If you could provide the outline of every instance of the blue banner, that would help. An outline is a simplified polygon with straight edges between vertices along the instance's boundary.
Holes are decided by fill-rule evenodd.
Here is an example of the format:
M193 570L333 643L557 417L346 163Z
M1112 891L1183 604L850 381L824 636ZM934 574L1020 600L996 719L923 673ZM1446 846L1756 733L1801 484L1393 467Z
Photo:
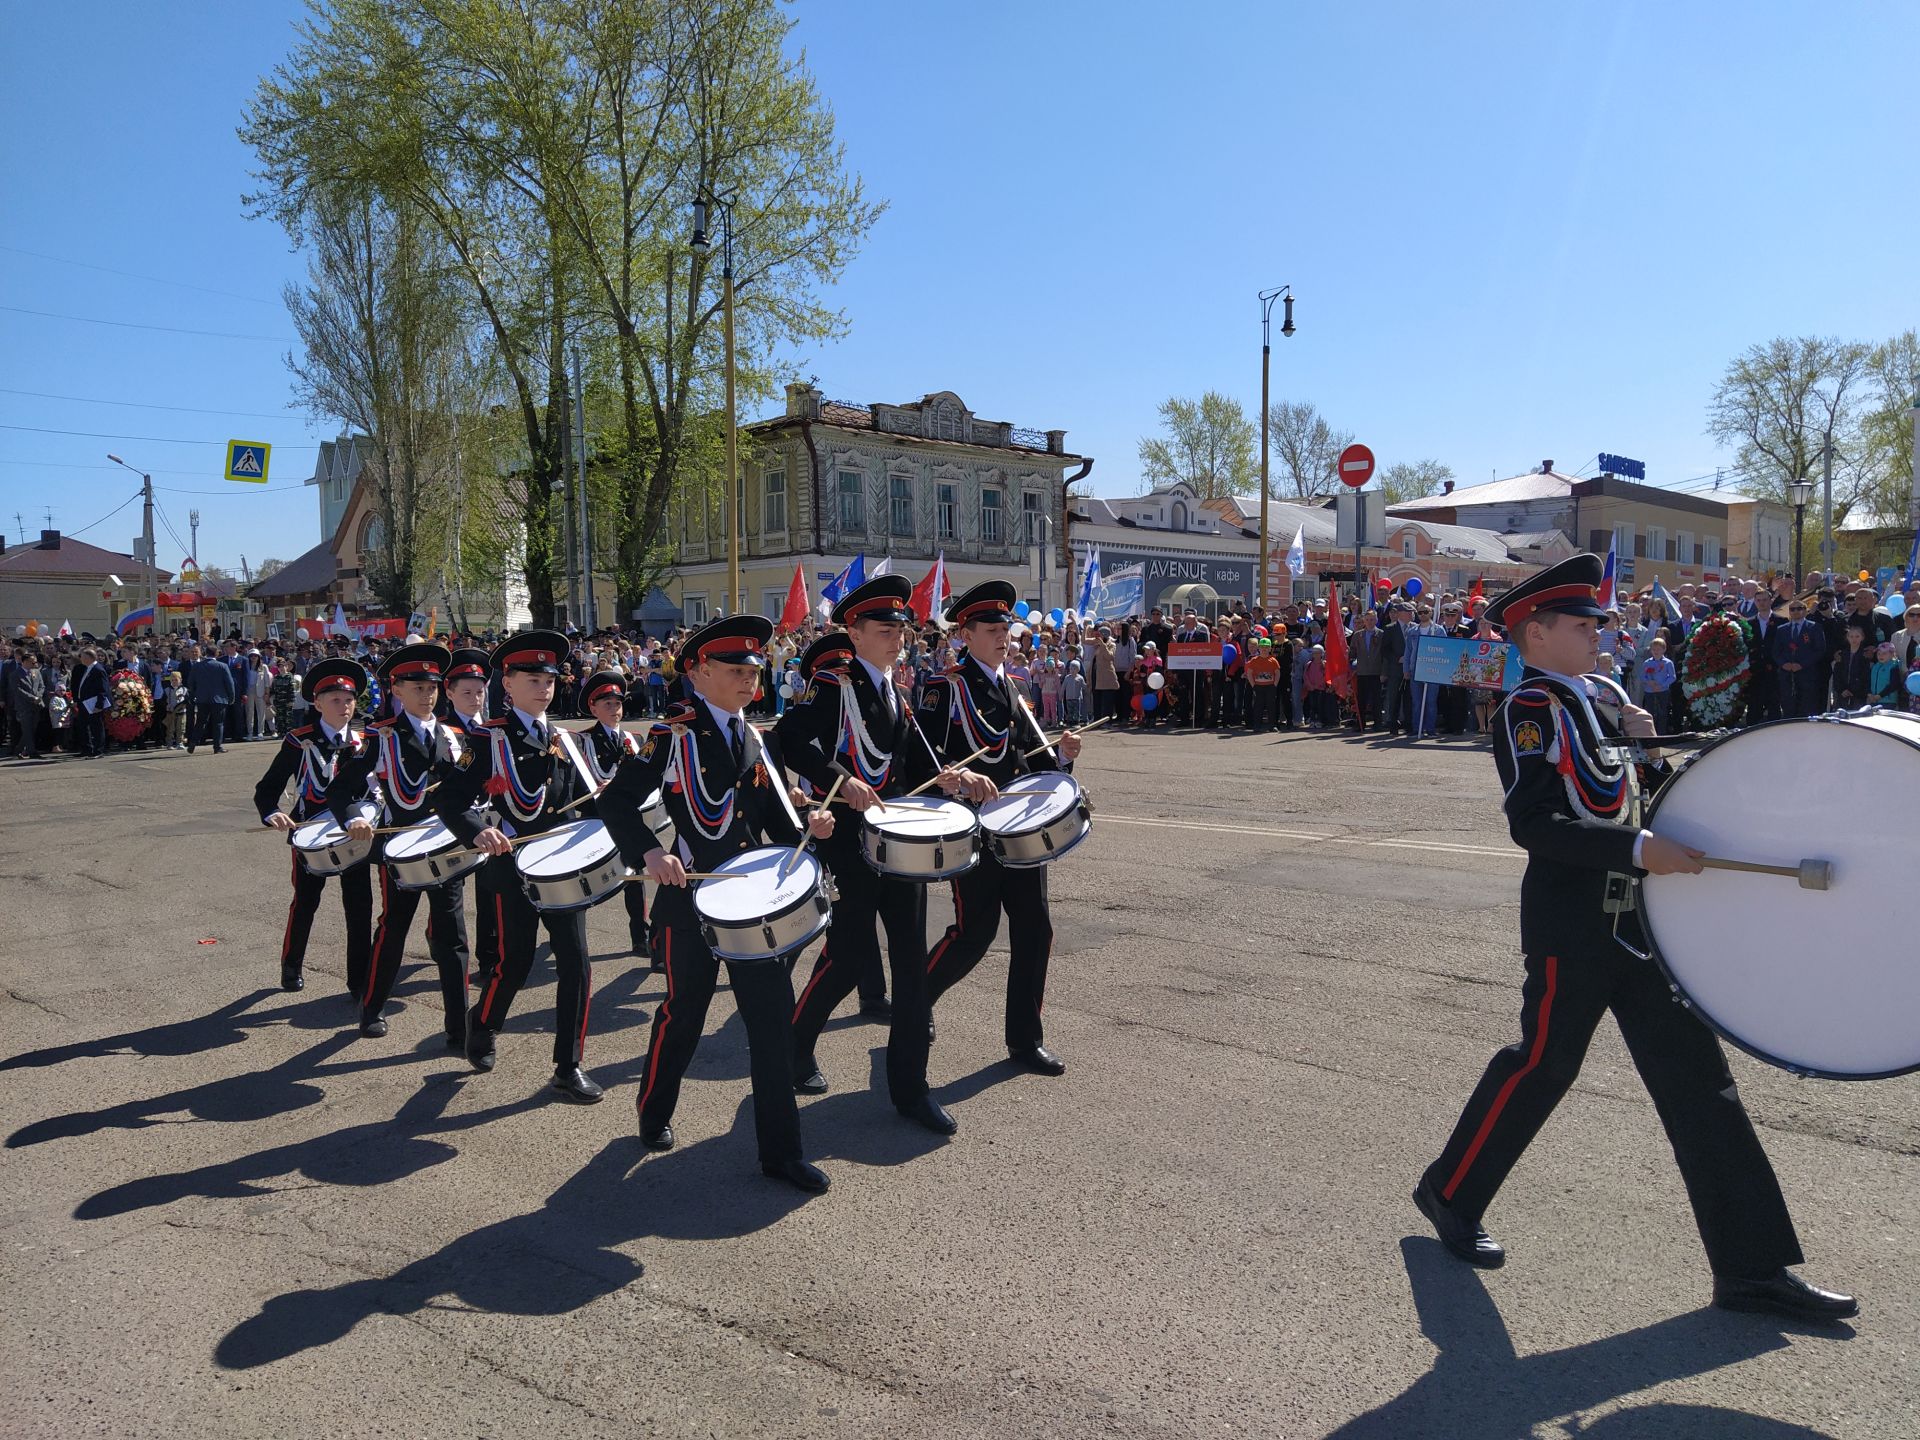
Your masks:
M1518 684L1523 670L1523 663L1517 648L1508 642L1419 635L1415 637L1414 682L1503 691L1510 690Z
M1098 580L1086 618L1102 620L1120 619L1146 613L1144 565L1137 562L1103 574Z

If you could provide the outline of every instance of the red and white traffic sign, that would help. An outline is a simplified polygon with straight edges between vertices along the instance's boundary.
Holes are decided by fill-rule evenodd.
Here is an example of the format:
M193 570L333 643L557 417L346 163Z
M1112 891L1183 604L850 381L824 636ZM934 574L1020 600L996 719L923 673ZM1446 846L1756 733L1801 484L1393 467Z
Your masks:
M1359 443L1354 443L1345 448L1338 457L1338 475L1343 484L1356 489L1362 488L1372 477L1375 469L1375 457L1368 447Z

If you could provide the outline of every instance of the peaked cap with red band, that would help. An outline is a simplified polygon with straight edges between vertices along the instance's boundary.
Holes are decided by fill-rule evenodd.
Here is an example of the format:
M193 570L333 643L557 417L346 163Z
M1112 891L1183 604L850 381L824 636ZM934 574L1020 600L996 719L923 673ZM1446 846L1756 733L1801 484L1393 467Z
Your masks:
M513 635L497 644L490 657L494 669L559 675L561 666L571 655L571 642L561 633L545 630L528 630Z
M475 648L463 648L452 651L444 679L447 683L464 678L488 679L490 674L490 658L485 651Z
M854 654L850 636L843 631L828 632L812 643L800 658L799 668L803 682L811 681L817 671L824 669L832 670L845 665Z
M335 691L344 691L356 697L367 689L368 673L358 662L342 657L333 657L318 662L310 667L303 679L301 690L303 699L311 703L319 695Z
M437 683L444 679L451 663L451 653L444 647L431 642L418 642L400 647L382 661L376 672L383 683L424 680Z
M958 627L972 622L995 624L1009 623L1013 620L1016 591L1012 583L1002 580L987 580L950 599L946 610L948 621Z
M583 688L583 704L588 707L609 695L616 696L624 702L627 686L625 675L616 670L601 670L589 677Z
M917 619L909 603L913 588L912 582L903 575L887 574L869 580L851 592L835 605L830 618L834 624L849 625L860 619L913 624Z
M1604 571L1603 559L1585 551L1538 572L1493 601L1484 613L1491 621L1512 631L1529 619L1542 614L1561 614L1605 618L1607 611L1597 602Z
M759 666L766 664L766 650L773 634L773 622L763 616L744 614L714 620L689 635L682 644L678 663L683 671L702 661Z

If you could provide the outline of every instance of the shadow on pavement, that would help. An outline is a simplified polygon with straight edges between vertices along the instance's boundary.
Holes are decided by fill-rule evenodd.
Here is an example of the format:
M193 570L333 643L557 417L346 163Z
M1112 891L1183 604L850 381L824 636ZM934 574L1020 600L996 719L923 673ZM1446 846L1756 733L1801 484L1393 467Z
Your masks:
M1490 1440L1529 1436L1542 1423L1584 1411L1666 1382L1699 1375L1787 1347L1783 1332L1850 1340L1850 1327L1813 1327L1705 1308L1614 1336L1552 1352L1520 1357L1478 1273L1450 1258L1436 1240L1408 1236L1400 1244L1423 1334L1440 1350L1431 1370L1398 1397L1334 1430L1328 1440L1404 1440L1411 1436L1470 1435ZM1655 1403L1612 1412L1575 1431L1585 1440L1828 1440L1825 1432L1728 1409L1690 1404Z

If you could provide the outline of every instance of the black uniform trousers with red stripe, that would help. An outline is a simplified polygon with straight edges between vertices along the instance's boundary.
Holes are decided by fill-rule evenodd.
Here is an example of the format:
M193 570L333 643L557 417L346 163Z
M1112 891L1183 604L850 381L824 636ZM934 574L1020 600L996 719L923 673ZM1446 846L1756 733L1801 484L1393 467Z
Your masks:
M373 946L373 961L368 983L361 993L363 1021L380 1016L396 983L408 934L422 899L428 906L427 944L440 976L445 1032L454 1038L465 1038L469 955L464 913L464 876L421 890L401 887L385 864L379 867L382 911Z
M1655 966L1609 941L1553 955L1526 956L1520 1041L1496 1053L1427 1178L1444 1201L1463 1218L1477 1223L1525 1149L1577 1077L1599 1019L1610 1009L1672 1146L1712 1269L1717 1274L1759 1277L1803 1258L1776 1176L1739 1098L1719 1042L1705 1025L1676 999Z
M677 1105L682 1079L701 1038L721 963L703 939L687 889L664 885L655 895L652 936L653 954L666 973L667 995L655 1014L638 1103L641 1131L650 1133L669 1123ZM789 1024L794 1002L789 965L785 958L764 962L725 961L735 1004L743 1022L749 1046L756 1133L760 1162L771 1165L802 1159L799 1124L790 1059Z
M1027 1050L1043 1044L1042 1009L1053 934L1049 915L1046 866L1009 869L984 852L975 868L952 880L955 920L933 950L928 967L928 1000L930 1007L979 963L997 934L1003 910L1008 922L1010 955L1005 1012L1005 1041L1010 1050Z
M791 1042L795 1074L810 1072L819 1035L838 1004L856 988L861 976L880 965L877 923L886 929L893 990L887 1058L889 1096L897 1107L914 1104L927 1094L928 1026L931 1011L926 976L925 891L922 885L880 875L867 863L858 847L857 834L842 816L841 826L856 837L851 845L842 839L820 847L838 889L827 939L793 1013Z
M469 1016L469 1032L475 1024L495 1033L501 1029L514 1001L530 974L540 928L545 925L557 978L553 1058L556 1066L582 1065L591 989L584 910L541 912L532 905L521 888L512 856L494 856L479 870L478 904L493 911L495 930L491 949L480 956L479 997Z
M280 966L285 973L301 971L314 919L329 877L338 882L346 934L347 989L355 996L365 995L369 980L372 920L372 883L368 864L357 865L331 877L314 874L302 865L297 852L292 857L292 896L284 934Z

